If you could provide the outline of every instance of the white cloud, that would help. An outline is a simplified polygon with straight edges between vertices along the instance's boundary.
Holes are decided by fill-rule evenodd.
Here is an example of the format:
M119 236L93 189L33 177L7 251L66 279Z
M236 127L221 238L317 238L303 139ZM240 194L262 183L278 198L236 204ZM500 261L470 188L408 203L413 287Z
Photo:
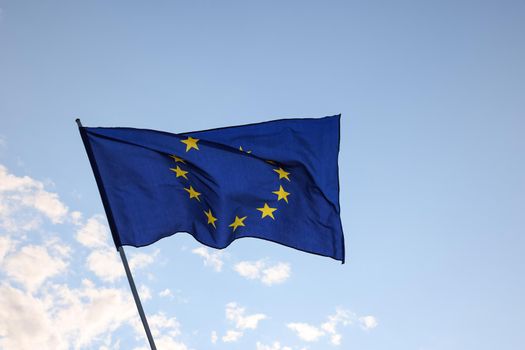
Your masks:
M212 344L216 344L218 339L218 336L216 331L212 331L211 334L210 339Z
M259 314L245 315L246 310L242 307L236 303L232 302L227 304L225 312L226 315L226 319L234 324L235 329L228 330L222 338L223 342L234 342L240 339L244 335L244 330L249 329L255 330L257 327L259 322L267 318L267 316L263 314Z
M232 330L228 330L224 336L222 337L222 341L225 342L235 342L237 341L242 337L243 333L243 332Z
M198 247L200 248L193 249L191 252L200 256L204 259L203 261L205 266L211 266L215 271L219 272L222 270L223 262L221 259L222 258L222 254L220 251L216 252L212 252L212 251L205 247Z
M0 227L10 232L20 230L27 231L39 227L42 217L45 217L55 224L63 222L68 212L68 208L60 200L56 193L49 192L44 189L44 184L27 176L21 177L8 173L7 168L0 164ZM35 215L32 210L40 215Z
M158 296L166 298L173 299L177 302L182 304L186 304L189 303L189 298L183 296L181 290L175 290L175 292L168 288L165 289L158 293Z
M254 261L255 262L247 261L243 261L238 263L234 266L234 270L242 276L248 279L259 279L261 275L261 271L264 267L264 260Z
M0 265L1 265L4 258L7 254L7 253L13 249L14 245L13 241L8 237L6 236L0 236Z
M270 286L274 284L279 284L284 282L290 277L291 271L290 265L285 263L279 263L262 271L263 275L261 281L265 284Z
M87 347L101 340L103 335L108 335L125 323L136 317L136 312L128 291L110 288L96 288L92 282L85 280L80 289L71 289L65 285L53 285L43 291L40 298L3 283L0 287L0 332L4 337L0 338L0 348L8 350L45 349L78 349ZM27 330L32 330L29 337Z
M124 276L125 276L125 271L122 262L118 253L114 248L107 246L106 248L96 249L89 254L87 258L87 268L102 280L108 282L114 282ZM132 254L128 262L131 269L134 271L145 267L153 262L155 256L160 252L157 249L153 254L140 253Z
M342 336L341 334L337 333L331 335L330 340L333 345L337 345L337 346L341 344Z
M39 188L43 187L43 184L26 176L22 177L18 177L12 174L9 174L7 169L4 165L0 165L0 179L3 181L0 181L0 192L23 192L28 190L32 188Z
M74 343L76 348L82 347L89 344L100 335L107 333L111 333L125 323L138 318L134 304L128 290L112 288L96 287L91 281L85 280L83 283L83 289L77 290L71 290L66 286L62 286L62 292L65 300L69 301L66 308L62 310L57 315L58 322L60 326L57 331L63 330L74 335Z
M145 253L133 253L130 255L129 262L130 269L133 271L144 268L154 262L157 255L159 254L160 250L156 249L153 253L149 254Z
M173 298L173 294L171 290L168 288L167 288L157 294L161 297L169 297Z
M0 349L10 350L43 349L63 350L70 349L120 349L120 341L112 341L112 334L120 327L140 322L134 302L127 287L121 288L101 286L84 279L79 287L72 287L68 283L79 283L76 278L67 279L68 284L57 284L56 280L63 281L65 276L86 274L85 270L78 270L80 265L70 263L73 247L61 242L55 232L52 239L46 239L50 234L45 230L41 236L27 236L26 231L39 228L47 221L54 224L69 224L63 227L70 236L71 229L76 230L79 244L74 245L75 250L89 247L86 266L104 281L112 282L125 274L116 250L108 242L110 236L102 216L96 216L84 222L81 212L69 212L67 208L59 199L57 194L46 191L44 184L27 176L18 177L8 173L0 164L0 231L5 231L6 235L0 234ZM173 338L180 333L178 321L163 315L153 315L150 321L157 335L156 340L159 349L187 350L187 346ZM143 268L153 262L158 251L152 254L131 254L130 263L136 269ZM151 298L151 291L145 286L141 286L140 291L143 299ZM44 238L39 243L35 240ZM82 251L77 256L83 256Z
M124 268L116 250L108 248L94 250L90 253L87 258L87 268L91 271L98 277L102 280L108 282L113 282L122 277L125 273Z
M148 300L152 298L152 296L150 288L145 285L141 285L138 290L141 300L146 301L144 300Z
M59 336L53 329L53 321L48 314L50 303L44 300L36 298L31 295L9 285L3 284L0 287L0 348L8 350L43 349L55 349L60 350L69 348L67 340ZM30 329L31 332L29 337L26 331Z
M175 317L167 317L163 312L150 315L148 315L148 322L157 347L158 349L177 350L188 350L185 344L175 339L176 337L180 335L180 325ZM139 319L134 319L132 324L136 334L139 338L145 340L145 332L142 324ZM133 350L147 350L147 347L140 347Z
M56 193L52 193L42 190L36 192L33 196L28 196L24 197L25 204L29 206L34 206L38 210L45 214L53 223L62 223L66 215L68 210L66 206L60 201Z
M19 252L10 255L5 258L4 268L7 275L14 280L24 285L29 292L36 290L45 280L66 270L68 263L62 256L54 256L50 255L49 251L45 246L27 245L22 248Z
M120 339L117 339L114 343L112 340L111 334L110 334L105 337L103 345L100 346L98 350L120 350Z
M158 349L167 350L188 350L187 346L183 343L172 338L173 337L165 336L160 336L155 339L155 343ZM145 348L145 350L149 350L149 348Z
M160 312L153 315L148 316L148 322L151 328L152 335L158 336L163 332L170 336L174 337L180 335L180 325L178 321L177 321L175 317L167 317L164 313Z
M83 217L82 213L78 211L72 211L70 215L72 223L76 225L80 225L82 221L82 217Z
M85 224L78 229L76 236L77 241L83 245L90 248L97 248L104 247L108 246L108 237L110 237L110 232L104 221L104 217L100 215L95 215L87 220Z
M264 284L268 286L285 282L291 276L291 266L287 263L280 262L271 266L268 265L264 259L256 261L241 261L234 266L234 270L240 275L248 279L255 279L259 280Z
M259 342L256 343L256 350L292 350L292 348L287 346L281 346L280 342L277 341L270 345L265 345ZM302 349L305 350L307 349Z
M362 316L364 317L360 317L359 320L361 327L365 330L369 330L374 328L377 327L378 323L377 319L373 316Z
M234 322L236 328L241 330L248 329L256 329L258 325L259 321L263 320L267 318L267 316L263 314L256 314L245 316L245 308L244 308L233 302L226 304L226 319Z
M323 323L318 327L305 323L291 323L287 324L287 327L295 332L300 339L309 342L317 341L324 336L329 336L331 344L337 346L341 344L342 340L342 336L338 330L339 326L347 326L352 325L357 321L359 321L362 329L368 330L376 327L378 323L375 317L371 316L358 317L356 314L348 310L341 308L337 308L335 313L327 317L327 321Z
M316 341L325 334L322 330L314 326L310 325L306 323L290 323L286 325L291 330L295 331L299 338L303 340L308 342L312 342Z
M50 251L57 256L64 258L69 258L71 254L72 250L71 246L68 245L61 242L59 238L55 236L55 237L51 238L44 242L45 247L47 247L49 251Z
M328 316L328 320L320 326L325 331L330 335L330 340L333 345L340 345L342 340L342 336L337 330L338 325L346 326L353 323L357 316L353 313L347 310L341 308L337 308L336 313L332 315Z

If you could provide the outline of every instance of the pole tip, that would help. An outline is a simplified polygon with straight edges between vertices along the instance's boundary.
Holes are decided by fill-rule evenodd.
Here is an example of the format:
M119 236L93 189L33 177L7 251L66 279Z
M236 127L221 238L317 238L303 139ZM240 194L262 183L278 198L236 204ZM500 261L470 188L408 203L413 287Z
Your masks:
M79 118L76 118L75 121L80 129L81 126L82 128L82 126L81 122Z

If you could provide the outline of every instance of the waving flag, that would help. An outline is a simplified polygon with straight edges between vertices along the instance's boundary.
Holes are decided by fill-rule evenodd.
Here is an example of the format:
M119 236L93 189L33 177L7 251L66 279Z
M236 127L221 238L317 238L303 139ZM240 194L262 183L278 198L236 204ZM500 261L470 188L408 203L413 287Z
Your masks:
M152 130L128 128L101 128L81 127L80 132L89 157L107 215L115 245L145 246L179 232L187 232L204 245L222 250L239 237L253 237L268 240L304 251L344 261L344 241L340 218L338 164L340 115L317 119L286 119L255 124L176 134Z

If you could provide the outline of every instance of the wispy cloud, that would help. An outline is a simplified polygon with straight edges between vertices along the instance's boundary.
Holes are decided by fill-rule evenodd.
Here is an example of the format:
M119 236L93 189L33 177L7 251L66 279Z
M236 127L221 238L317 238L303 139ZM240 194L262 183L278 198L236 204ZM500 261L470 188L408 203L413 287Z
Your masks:
M266 345L259 342L256 343L256 350L293 350L291 347L282 345L281 344L279 341L275 341L270 345ZM301 350L306 350L306 348L302 348Z
M43 183L27 176L20 177L9 173L6 167L0 164L0 227L9 232L34 230L40 226L42 219L46 218L54 224L63 223L67 216L68 210L67 206L61 201L56 193L46 191Z
M129 261L130 269L133 271L145 268L146 267L154 262L160 251L158 249L153 252L149 254L147 253L131 253L130 256Z
M157 348L162 349L187 350L187 346L176 338L181 334L180 328L180 324L175 317L167 317L164 313L160 312L152 315L148 315L148 323L155 341ZM138 338L146 341L142 324L137 318L132 323ZM138 347L133 350L148 350L148 347Z
M317 341L320 338L326 334L319 328L305 323L290 323L286 325L290 329L296 332L297 335L303 340L309 342Z
M359 317L359 322L362 329L366 330L370 330L376 327L377 327L378 323L377 319L373 316L362 316L364 317Z
M7 142L4 136L2 135L0 135L0 155L2 155L4 151L7 147ZM0 8L0 20L2 16L2 8Z
M202 257L204 265L212 267L215 271L220 272L224 264L222 258L222 252L219 251L215 252L205 247L200 247L192 250L191 252Z
M115 250L108 247L109 248L97 249L91 252L88 256L86 262L86 267L104 282L114 282L124 276L125 272L122 263L116 254Z
M256 329L260 320L266 319L266 315L262 314L254 314L245 316L245 308L241 306L234 302L226 304L226 319L234 322L236 328L241 330L248 329Z
M159 296L162 297L169 297L173 298L173 294L171 290L168 288L165 289L158 293Z
M0 267L4 258L10 250L12 250L14 246L14 242L9 237L5 236L0 236Z
M226 304L226 311L225 309L226 318L229 322L233 324L234 328L227 331L225 335L222 338L223 342L235 342L239 340L243 335L245 330L249 329L254 330L258 327L259 322L267 318L267 316L261 313L246 315L246 309L234 302Z
M142 284L139 288L139 290L138 290L141 300L146 301L146 300L150 300L152 297L151 289L146 285Z
M235 342L239 340L242 337L243 333L244 332L233 330L228 330L224 336L222 337L222 341L227 343L230 342Z
M218 336L216 331L212 331L210 336L210 340L212 344L216 344L218 339Z
M182 294L181 290L177 290L173 291L171 289L167 288L158 293L158 296L164 298L168 298L172 300L174 300L178 303L183 304L188 304L190 299Z
M77 231L76 240L83 245L89 248L97 248L106 247L108 244L108 237L110 237L110 233L105 221L104 217L100 215L95 215L87 220ZM81 218L81 212L74 212L73 218L75 222L80 222Z
M284 283L291 275L291 269L290 264L281 262L271 265L267 263L265 259L255 261L241 261L234 266L234 270L240 275L248 279L257 280L268 286Z
M6 274L15 281L24 285L29 292L35 291L47 279L65 271L68 264L67 260L61 257L51 255L49 251L45 246L33 245L26 245L19 251L7 257L3 265Z
M341 327L345 327L354 324L358 322L362 329L369 330L375 328L378 324L377 319L373 316L365 316L359 317L354 313L346 309L338 308L334 314L328 316L326 321L319 326L317 326L302 322L298 322L288 323L287 326L290 330L294 331L299 338L307 342L315 342L323 337L328 336L331 344L337 346L341 344L342 340L342 334L337 330Z

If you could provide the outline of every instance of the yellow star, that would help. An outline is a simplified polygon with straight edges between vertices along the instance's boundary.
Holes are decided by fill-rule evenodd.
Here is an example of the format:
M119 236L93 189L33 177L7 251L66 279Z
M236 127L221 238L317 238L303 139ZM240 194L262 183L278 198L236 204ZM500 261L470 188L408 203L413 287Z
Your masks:
M186 144L186 152L193 148L197 150L199 150L197 143L200 140L190 137L189 137L185 140L181 140L182 143Z
M266 160L267 163L274 165L276 164L275 161L271 160Z
M278 200L284 199L288 204L287 196L291 194L285 191L284 190L282 186L281 185L278 191L273 191L272 193L276 194L278 196Z
M241 226L245 226L243 222L247 217L247 216L240 218L237 215L233 223L229 225L229 227L233 227L233 231L235 231L237 227Z
M242 147L243 146L239 146L239 150L243 152L245 152ZM248 152L248 154L252 152L251 149L250 151L246 151L247 154Z
M190 186L188 190L188 188L184 188L184 190L186 190L189 194L191 200L191 198L195 198L199 201L200 201L199 196L202 194L194 190L192 186Z
M218 219L212 215L211 209L209 209L208 212L204 211L204 212L207 217L207 223L210 224L215 228L216 228L215 221L219 220Z
M171 156L175 161L176 162L180 162L185 164L185 161L181 158L178 157L174 155L171 155Z
M287 172L281 168L278 169L273 169L275 172L279 174L279 179L286 178L289 182L290 180L288 176L291 173Z
M183 177L187 180L188 180L187 176L185 175L189 172L183 170L178 166L175 168L171 168L169 169L173 171L177 174L176 175L177 178L182 176Z
M273 219L275 220L273 213L273 212L277 210L277 208L273 208L269 207L267 203L265 203L263 208L255 208L260 211L261 211L262 215L261 219L267 216L269 216Z

